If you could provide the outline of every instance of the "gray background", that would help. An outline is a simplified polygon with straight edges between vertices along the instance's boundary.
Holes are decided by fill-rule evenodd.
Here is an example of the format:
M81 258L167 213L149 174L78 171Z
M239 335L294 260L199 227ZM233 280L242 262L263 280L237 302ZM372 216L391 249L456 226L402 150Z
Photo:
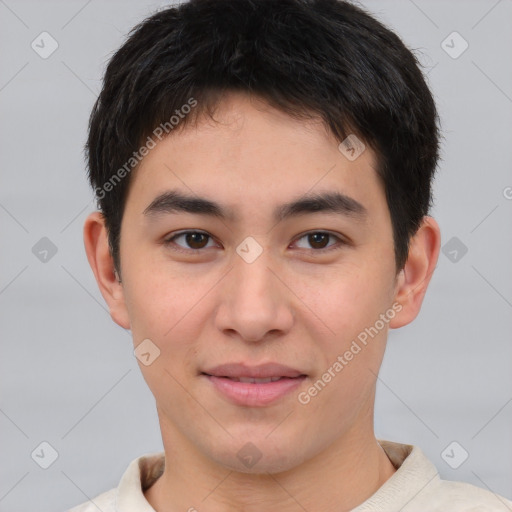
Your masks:
M83 251L82 224L94 205L86 180L82 150L89 112L98 93L105 62L121 43L125 32L164 3L138 2L60 1L35 2L0 0L1 72L0 76L1 172L0 213L2 242L0 276L1 346L0 369L2 388L0 411L0 511L62 511L116 485L129 462L141 454L162 449L154 402L141 376L133 354L130 336L110 319ZM362 4L397 31L409 46L420 51L442 116L444 140L443 157L435 186L436 205L432 213L441 225L443 252L419 316L413 324L392 332L379 381L376 409L377 437L420 445L446 479L467 481L512 499L512 264L512 142L512 58L512 1L466 1L374 0ZM45 471L30 456L44 440L58 451L58 459ZM30 46L46 30L60 45L53 54L44 60ZM455 30L469 43L467 51L453 59L440 44ZM459 443L450 454L452 466L467 451L470 457L457 469L452 469L441 455L452 441ZM45 258L38 243L45 236L58 248ZM446 41L452 54L463 47L457 36Z

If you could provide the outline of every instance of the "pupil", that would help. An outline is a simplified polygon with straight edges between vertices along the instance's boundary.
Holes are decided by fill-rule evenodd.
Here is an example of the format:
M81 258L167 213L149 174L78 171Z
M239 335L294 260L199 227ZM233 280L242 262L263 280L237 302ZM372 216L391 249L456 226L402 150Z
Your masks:
M329 235L324 233L315 233L309 235L309 242L313 248L323 248L327 245L326 244L321 242L327 242L327 240Z
M201 243L201 238L203 242L206 240L206 235L205 235L201 233L190 233L186 235L186 240L188 245L195 249L203 248L206 244L205 243Z

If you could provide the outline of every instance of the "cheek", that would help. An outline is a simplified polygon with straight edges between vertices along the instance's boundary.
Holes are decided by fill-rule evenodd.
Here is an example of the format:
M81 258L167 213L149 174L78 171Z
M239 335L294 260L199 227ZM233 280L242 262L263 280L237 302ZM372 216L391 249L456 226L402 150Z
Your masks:
M192 317L197 317L200 306L199 301L204 291L193 286L181 276L156 271L148 266L147 268L132 266L130 270L133 279L127 281L125 294L131 322L133 341L135 347L144 340L148 339L158 347L158 357L148 366L139 361L139 366L145 381L159 403L165 407L176 407L181 410L185 405L188 396L180 384L185 381L185 377L195 370L194 364L196 347L191 341L198 338L197 330L200 329L200 323L191 321ZM191 403L185 407L192 408Z
M160 256L153 254L148 250L139 250L131 249L130 256L123 271L126 277L125 282L125 298L132 325L132 332L146 337L150 331L153 336L161 339L166 337L172 333L175 325L179 324L181 318L186 318L187 312L191 311L201 298L204 286L195 286L192 280L186 277L179 267L173 266L163 260Z
M132 265L128 274L134 278L126 282L125 295L131 321L133 341L136 346L144 339L150 339L160 349L160 356L155 362L156 366L164 367L178 378L182 374L196 370L193 364L196 360L197 347L195 341L200 339L202 330L209 317L208 303L206 295L208 291L218 279L204 277L196 282L182 273L165 266L155 267ZM143 372L148 373L148 368L142 367Z
M388 285L382 282L382 275L370 269L358 268L351 268L349 272L344 268L337 273L336 269L324 278L322 284L318 283L314 286L303 285L299 293L300 297L305 297L304 301L312 315L318 317L317 322L325 325L326 340L335 340L335 346L348 342L358 335L364 328L374 324L380 313L384 312L389 306L390 295Z
M314 303L312 308L329 328L325 335L315 339L317 357L316 373L312 378L305 399L309 401L304 410L323 424L337 426L330 433L335 436L336 429L348 424L370 403L376 380L385 350L387 334L387 323L377 325L380 329L373 328L381 315L389 309L387 288L373 276L364 273L330 282L323 293L318 293L312 298Z

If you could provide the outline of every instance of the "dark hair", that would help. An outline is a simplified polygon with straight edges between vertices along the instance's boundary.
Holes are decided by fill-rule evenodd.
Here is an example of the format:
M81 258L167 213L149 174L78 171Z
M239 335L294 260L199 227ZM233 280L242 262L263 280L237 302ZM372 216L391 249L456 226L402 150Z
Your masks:
M112 57L105 72L103 87L90 115L88 139L85 148L88 161L88 174L108 231L110 248L116 270L120 272L119 243L122 217L131 175L150 143L177 128L181 129L202 114L212 114L226 92L239 91L256 95L272 106L296 118L320 117L340 142L353 133L376 152L377 172L383 184L391 218L397 271L402 269L407 259L410 239L431 207L431 184L437 163L439 146L438 118L434 101L415 56L396 35L362 9L342 0L192 0L155 13L133 28L122 46Z

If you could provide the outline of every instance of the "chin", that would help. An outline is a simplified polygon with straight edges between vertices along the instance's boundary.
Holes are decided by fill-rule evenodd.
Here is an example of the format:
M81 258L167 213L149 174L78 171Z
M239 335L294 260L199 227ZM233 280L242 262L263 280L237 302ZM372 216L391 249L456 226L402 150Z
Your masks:
M305 454L297 452L297 447L304 446L303 441L295 443L291 442L289 436L286 441L280 439L276 436L272 443L266 436L268 432L259 437L255 435L244 437L242 442L238 440L230 443L230 447L221 453L218 452L209 456L218 464L225 466L229 470L247 474L274 474L288 471L298 466L307 458ZM246 441L246 439L251 439L251 441Z

